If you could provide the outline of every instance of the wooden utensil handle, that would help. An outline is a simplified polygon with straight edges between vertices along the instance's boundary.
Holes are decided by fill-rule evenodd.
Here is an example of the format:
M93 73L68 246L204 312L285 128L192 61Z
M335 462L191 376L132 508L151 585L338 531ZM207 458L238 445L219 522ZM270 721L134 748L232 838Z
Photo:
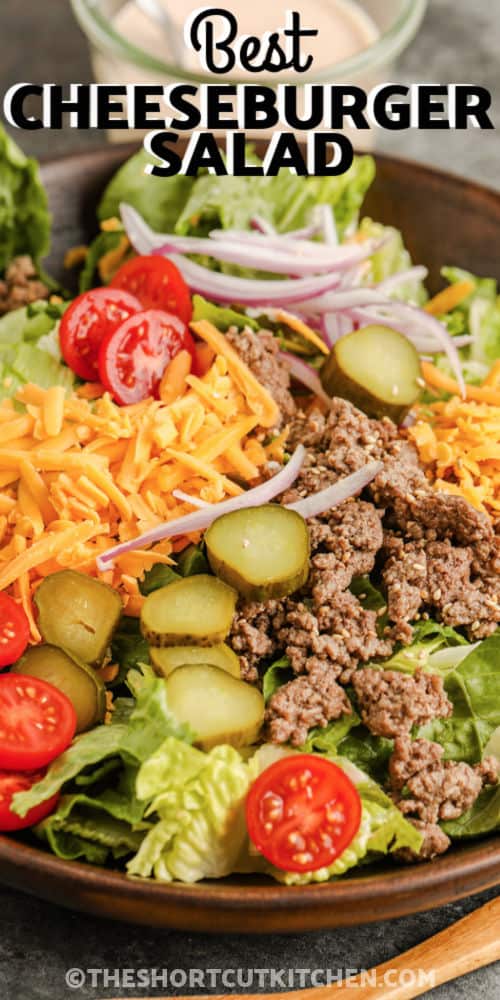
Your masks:
M349 991L350 997L354 1000L411 1000L441 984L457 978L500 959L500 896L417 946L361 975L352 978L347 982L332 985L276 994L242 995L237 996L226 995L195 997L180 997L175 1000L336 1000L340 993Z
M437 986L492 963L500 959L500 896L422 943L372 970L373 980L363 986L363 979L352 995L358 1000L376 996L382 1000L411 1000ZM301 1000L333 1000L341 986L333 989L308 990L309 997L301 993Z

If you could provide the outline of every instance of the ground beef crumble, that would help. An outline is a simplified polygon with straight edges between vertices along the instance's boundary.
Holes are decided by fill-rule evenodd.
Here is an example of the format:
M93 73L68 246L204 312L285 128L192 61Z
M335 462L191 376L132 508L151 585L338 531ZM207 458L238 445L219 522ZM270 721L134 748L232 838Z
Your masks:
M488 757L480 764L474 767L462 761L443 761L444 749L440 744L423 739L411 740L407 735L396 738L393 752L389 761L389 774L393 796L401 812L422 822L434 824L443 821L457 819L473 805L484 785L497 783L496 762Z
M0 315L4 314L42 299L47 299L49 295L49 290L39 278L33 260L28 256L15 257L6 270L4 279L0 281Z
M459 497L433 491L419 464L417 452L390 420L371 420L344 399L333 399L327 414L316 409L306 414L290 405L288 372L275 379L275 368L280 369L276 343L269 333L229 335L233 344L274 395L284 390L289 451L301 443L306 449L305 463L293 487L279 498L287 504L328 486L374 459L383 462L383 469L361 497L354 498L310 521L311 568L308 582L301 592L281 601L238 605L229 640L241 660L243 677L254 682L273 659L286 654L296 677L272 696L266 711L266 731L271 740L301 744L312 725L323 726L349 709L338 685L353 684L364 722L374 734L405 739L414 725L451 715L452 708L439 677L419 672L412 676L373 667L358 669L361 665L390 656L396 641L408 645L412 640L412 622L423 616L464 628L471 640L491 634L500 622L499 537L495 535L489 519ZM439 761L435 763L442 780L444 796L437 811L423 805L419 782L434 780L410 775L417 809L409 812L408 798L401 799L401 809L425 835L420 857L432 857L448 847L448 839L436 823L473 798L484 779L479 770ZM377 614L364 608L348 588L356 578L375 572L386 597L388 626L382 637ZM395 753L392 770L396 774L399 753ZM266 364L266 375L258 365Z
M352 708L348 698L344 691L335 680L335 672L328 667L317 664L308 675L299 677L285 684L270 698L266 712L266 722L267 736L272 742L279 743L289 742L294 746L301 746L306 740L309 729L313 727L324 727L333 720L339 718L344 714L352 714Z
M255 683L258 679L258 664L269 660L278 652L278 644L274 627L274 618L282 606L282 602L272 600L264 603L252 602L240 602L238 606L233 620L229 637L229 642L233 650L239 655L241 675L244 680Z
M355 673L351 679L358 701L362 720L373 734L388 737L396 737L409 732L414 725L421 725L435 718L446 718L452 714L453 707L444 690L442 677L417 670L413 676L396 671L373 668L368 667Z
M396 853L401 861L423 861L444 853L452 842L447 835L439 826L439 822L458 818L472 807L484 785L495 785L498 780L496 759L489 757L474 767L464 762L443 761L444 750L439 744L423 739L411 740L406 736L396 738L389 764L389 773L393 799L400 810L423 835L424 839L418 854L410 849L402 849Z
M286 421L296 413L295 403L290 391L290 376L287 368L279 360L279 341L270 331L262 330L255 332L247 328L242 331L232 328L227 332L226 337L242 359L258 380L269 392L280 408L282 422Z

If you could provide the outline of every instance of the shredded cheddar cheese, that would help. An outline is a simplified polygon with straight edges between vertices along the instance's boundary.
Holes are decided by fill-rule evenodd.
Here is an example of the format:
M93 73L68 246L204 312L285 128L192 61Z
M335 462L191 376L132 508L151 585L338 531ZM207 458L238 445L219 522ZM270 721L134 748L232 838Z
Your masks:
M475 398L462 399L456 395L445 402L435 402L428 407L426 418L422 417L407 432L418 448L420 458L427 470L427 474L437 489L464 497L477 509L486 513L495 521L500 521L500 398L498 403L483 400L481 390L494 391L500 379L500 366L497 362L481 387L466 387L476 389Z
M147 401L119 408L105 392L96 399L94 389L67 397L61 386L46 390L29 383L16 393L16 407L9 399L0 404L0 590L9 590L27 612L33 640L40 640L32 605L33 592L46 575L66 567L95 575L119 589L127 614L139 614L143 600L136 580L156 562L169 564L178 545L165 540L147 551L135 551L118 558L114 571L98 574L96 557L117 542L129 540L163 522L190 512L193 506L172 496L176 487L192 497L213 503L241 493L245 484L257 479L270 458L283 457L285 434L264 445L264 428L271 428L280 416L275 402L218 332L208 324L197 324L197 331L214 351L214 362L202 377L187 376L180 361L164 384L165 399Z

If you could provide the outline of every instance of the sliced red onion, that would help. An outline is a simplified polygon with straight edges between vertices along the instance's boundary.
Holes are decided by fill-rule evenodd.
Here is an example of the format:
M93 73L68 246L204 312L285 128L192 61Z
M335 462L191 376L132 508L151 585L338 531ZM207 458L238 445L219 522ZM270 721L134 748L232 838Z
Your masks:
M132 206L125 203L120 203L120 215L128 237L132 245L137 252L142 255L150 255L154 249L159 247L165 242L165 234L160 234L156 232L147 224L143 218Z
M331 246L335 246L339 244L338 232L334 213L332 207L327 204L322 204L317 207L318 216L321 218L321 227L325 244Z
M103 572L112 567L116 558L135 550L156 544L166 539L205 530L217 518L223 514L233 511L267 503L292 486L298 476L305 457L305 448L299 445L286 465L273 477L260 485L226 501L208 506L178 518L163 523L151 530L142 534L136 538L116 545L101 554L96 560L98 569Z
M233 242L191 237L173 236L166 236L162 245L153 249L153 254L166 256L173 253L206 255L216 260L224 261L244 267L288 275L292 273L301 277L327 271L352 268L352 262L359 260L360 252L358 247L332 248L325 254L326 247L319 244L312 245L306 244L308 250L303 252L294 249L298 244L292 243L291 247L283 246L279 250L275 245L269 246L266 237L260 236L261 245ZM318 246L317 252L312 252L309 246Z
M412 411L410 411L400 424L400 427L406 429L413 426L417 421L417 415Z
M331 349L340 337L340 317L334 313L324 313L321 318L321 326L323 338Z
M305 386L320 399L329 404L332 400L325 391L322 385L317 371L308 364L302 359L291 353L287 352L280 352L279 356L287 366L291 375Z
M188 494L181 490L176 489L172 491L172 495L183 502L191 504L193 507L201 509L212 506L212 504L197 497L192 496Z
M317 314L339 312L360 307L393 304L390 300L376 289L368 288L355 288L325 293L304 301L300 301L297 308L302 312L308 312L312 314Z
M381 282L377 285L378 290L387 294L391 293L402 285L413 282L424 281L427 277L429 272L427 268L423 266L415 266L405 271L397 273Z
M241 278L212 271L176 254L172 254L170 258L181 272L192 292L198 292L212 301L256 305L281 305L320 295L337 286L339 276L334 273L290 280L274 280Z
M370 266L369 261L365 261L350 270L343 272L339 286L339 290L358 288L363 284L363 280Z
M360 242L344 243L340 245L328 245L324 243L312 241L304 236L319 227L308 227L307 229L269 236L253 231L231 230L211 230L208 238L218 243L240 243L254 247L267 248L274 247L281 250L295 253L299 256L316 256L320 255L322 260L334 263L347 257L351 260L358 261L365 260L384 244L382 240L371 239ZM171 239L167 234L165 240Z
M276 230L272 223L259 214L255 214L250 221L251 228L256 231L266 235L275 235Z
M341 338L347 335L353 331L354 327L351 319L346 315L341 315L339 318L339 337Z
M348 499L360 493L378 474L383 468L383 463L379 461L372 461L347 477L341 479L331 486L296 502L285 505L298 513L305 519L324 513Z
M254 227L253 231L232 229L214 229L209 232L209 237L217 241L225 241L228 237L232 240L240 242L259 242L259 238L265 236L268 241L272 241L274 245L281 246L287 245L292 241L308 241L320 231L320 226L316 221L304 227L299 229L279 233L275 230L272 232L266 233ZM312 245L316 248L322 244L317 243Z

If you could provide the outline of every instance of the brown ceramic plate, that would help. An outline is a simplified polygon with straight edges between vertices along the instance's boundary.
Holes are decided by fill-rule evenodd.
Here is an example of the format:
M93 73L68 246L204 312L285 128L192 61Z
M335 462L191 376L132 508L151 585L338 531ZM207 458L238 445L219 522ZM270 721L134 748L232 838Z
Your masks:
M493 837L454 849L437 861L406 867L389 865L357 870L354 874L335 883L297 888L279 886L269 880L239 877L189 886L178 884L170 885L127 879L123 874L78 863L65 862L21 841L0 837L0 880L10 886L75 909L120 920L154 926L213 932L274 932L324 929L395 917L435 907L500 883L500 837ZM429 266L431 287L438 288L440 267L447 262L499 279L500 195L454 177L401 161L380 157L377 178L365 208L366 213L402 230L414 259ZM44 164L43 175L54 215L53 251L48 265L52 273L62 275L61 264L66 248L85 242L95 231L95 205L105 183L132 148L118 147Z

